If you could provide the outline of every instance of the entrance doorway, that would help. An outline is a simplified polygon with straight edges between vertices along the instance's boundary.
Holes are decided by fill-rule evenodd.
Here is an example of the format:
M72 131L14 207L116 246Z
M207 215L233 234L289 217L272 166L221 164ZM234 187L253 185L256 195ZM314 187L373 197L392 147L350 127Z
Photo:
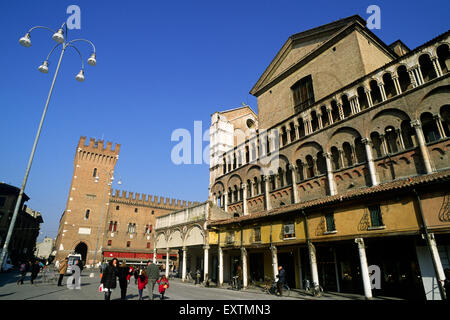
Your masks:
M296 288L295 275L295 264L294 253L295 252L292 251L288 252L284 252L278 253L278 266L282 266L284 269L286 273L286 281L290 288Z
M76 254L80 254L82 258L83 263L87 262L86 261L87 253L88 249L87 245L83 242L80 242L75 248L74 250Z

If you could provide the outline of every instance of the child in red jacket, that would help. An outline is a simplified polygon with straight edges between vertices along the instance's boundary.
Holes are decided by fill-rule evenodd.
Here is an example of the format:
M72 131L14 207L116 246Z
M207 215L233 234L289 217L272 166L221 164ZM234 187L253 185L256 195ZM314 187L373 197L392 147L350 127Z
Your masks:
M143 300L142 297L143 290L147 284L148 282L148 278L146 274L145 270L141 270L138 279L138 284L139 300Z
M159 291L161 295L161 300L164 299L164 295L167 288L169 288L169 282L167 278L166 278L164 274L161 278L162 279L157 280L157 282L159 285Z

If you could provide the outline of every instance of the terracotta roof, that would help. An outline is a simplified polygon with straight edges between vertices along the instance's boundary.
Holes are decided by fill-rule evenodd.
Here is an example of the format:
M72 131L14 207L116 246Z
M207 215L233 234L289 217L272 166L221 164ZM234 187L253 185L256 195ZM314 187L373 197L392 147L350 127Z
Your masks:
M441 171L435 173L424 175L400 179L370 187L355 189L347 192L332 196L328 196L321 198L289 205L270 210L271 211L263 211L230 219L217 221L209 224L209 226L215 226L233 224L238 222L242 222L270 216L274 216L293 211L310 208L323 205L329 205L337 202L341 202L347 200L351 200L363 196L412 187L433 182L443 182L450 181L450 169Z

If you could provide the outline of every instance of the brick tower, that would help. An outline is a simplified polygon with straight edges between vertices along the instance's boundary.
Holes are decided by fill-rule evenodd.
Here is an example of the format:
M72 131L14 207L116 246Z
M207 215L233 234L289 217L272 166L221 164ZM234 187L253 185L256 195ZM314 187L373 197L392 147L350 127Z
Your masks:
M61 219L56 241L57 259L63 259L70 253L80 253L87 264L93 263L95 257L97 261L101 260L101 253L107 212L111 187L110 183L119 154L120 144L116 144L113 150L111 142L107 142L106 148L103 140L88 139L90 144L86 145L86 137L81 137L76 150L74 161L74 169L65 210ZM97 255L95 253L97 247Z

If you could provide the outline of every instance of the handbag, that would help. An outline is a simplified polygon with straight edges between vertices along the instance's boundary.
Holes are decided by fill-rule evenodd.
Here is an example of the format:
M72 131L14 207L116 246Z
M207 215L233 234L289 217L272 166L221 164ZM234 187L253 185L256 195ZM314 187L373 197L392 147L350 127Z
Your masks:
M104 291L103 288L103 284L100 284L99 288L99 292L103 292Z

